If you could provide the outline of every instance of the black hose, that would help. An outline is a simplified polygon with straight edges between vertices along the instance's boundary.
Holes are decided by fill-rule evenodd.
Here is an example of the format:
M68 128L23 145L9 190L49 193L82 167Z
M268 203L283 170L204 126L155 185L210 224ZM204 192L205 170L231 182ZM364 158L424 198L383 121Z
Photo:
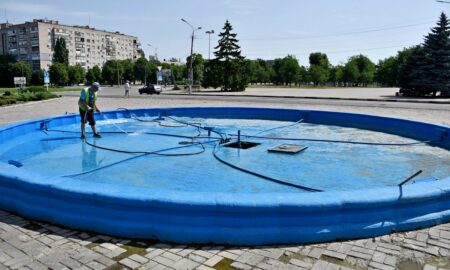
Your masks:
M182 121L174 118L166 114L168 113L164 112L166 117L174 121L181 123L198 128L198 129L202 129L206 131L209 131L216 134L220 136L222 140L226 140L225 139L223 135L227 136L227 134L226 133L222 133L214 130L215 129L209 129L205 127L203 127L199 125L194 124Z
M405 146L421 144L425 144L434 142L436 141L425 140L427 141L421 141L409 143L383 143L367 142L355 141L333 140L322 139L300 138L294 138L272 137L258 136L246 135L242 135L241 133L241 137L253 138L260 139L279 140L296 141L301 141L322 142L340 143L349 144L354 144L369 145L390 146ZM229 134L227 135L235 137L238 135L234 134Z
M175 154L160 154L161 151L150 151L152 152L144 151L133 151L123 150L106 147L95 145L91 143L86 140L83 141L89 146L104 150L121 153L134 154L145 154L149 155L166 156L171 156L169 157L178 156L186 156L197 155L205 152L205 148L203 144L205 144L199 142L188 145L189 146L200 145L202 149L201 151L191 153ZM186 147L188 146L181 146L179 147L170 148L173 150ZM167 151L171 149L167 149L163 151Z
M74 177L84 175L98 171L103 169L108 168L121 163L128 161L145 156L150 155L150 153L153 155L163 156L163 154L158 154L161 152L174 150L193 146L192 143L191 145L187 145L183 146L170 148L158 150L148 153L141 154L137 156L135 156L119 161L100 167L87 171L80 173L61 176L64 177ZM205 149L202 144L203 149L202 154L205 150ZM92 144L86 143L90 146Z
M217 143L214 147L213 152L213 156L220 162L228 166L243 172L249 174L280 184L288 186L307 191L312 192L321 192L324 190L321 190L304 186L296 184L282 180L277 179L257 173L241 167L235 165L224 160L217 155L216 150L218 145Z
M204 139L221 139L221 138L206 136L201 136L195 135L197 136L180 135L165 133L147 132L143 132L145 133L140 133L138 134L151 135L161 136L172 137L190 139L194 138L197 139L199 138ZM46 131L52 132L71 133L81 133L78 131L69 131L63 130L52 129ZM127 134L121 131L103 131L100 133L105 134ZM127 131L127 133L135 133L135 131Z

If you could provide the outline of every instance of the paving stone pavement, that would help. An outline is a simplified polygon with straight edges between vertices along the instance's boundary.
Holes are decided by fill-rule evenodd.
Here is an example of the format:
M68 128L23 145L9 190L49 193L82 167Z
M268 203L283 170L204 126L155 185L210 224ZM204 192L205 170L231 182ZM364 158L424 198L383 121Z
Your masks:
M7 269L48 269L61 270L66 269L89 270L105 269L109 270L124 269L178 269L182 270L197 269L202 270L221 269L259 269L266 270L275 269L298 270L305 269L322 270L373 269L388 270L392 269L411 270L439 270L450 269L450 224L445 224L422 230L394 234L368 239L308 245L289 245L248 247L185 245L170 244L153 241L140 241L124 239L69 229L42 222L30 220L8 212L0 210L0 270Z

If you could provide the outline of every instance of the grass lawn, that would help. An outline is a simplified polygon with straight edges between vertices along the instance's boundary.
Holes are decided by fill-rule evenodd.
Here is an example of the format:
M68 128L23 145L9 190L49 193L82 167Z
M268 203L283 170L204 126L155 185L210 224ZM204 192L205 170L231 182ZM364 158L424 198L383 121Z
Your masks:
M49 87L48 90L50 92L57 92L74 91L81 91L82 87L69 88L55 87ZM0 88L0 95L7 91L8 91L11 93L19 93L20 91L16 88Z
M46 87L40 86L32 86L27 88L24 90L19 90L15 88L0 88L0 106L4 106L13 104L29 102L30 101L36 101L50 99L59 97L53 92L70 91L81 91L81 88L49 88L47 92Z

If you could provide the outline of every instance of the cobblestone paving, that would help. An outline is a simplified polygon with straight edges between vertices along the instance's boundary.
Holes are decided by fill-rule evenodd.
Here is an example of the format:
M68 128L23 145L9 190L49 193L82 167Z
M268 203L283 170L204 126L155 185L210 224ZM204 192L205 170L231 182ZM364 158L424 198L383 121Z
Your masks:
M0 269L77 269L81 270L98 269L159 269L197 269L202 270L221 269L287 269L291 270L302 269L325 270L344 269L374 269L387 270L394 269L411 270L422 269L427 270L450 269L450 223L423 230L394 234L375 238L322 244L306 245L272 246L248 247L181 245L161 243L153 241L138 241L118 238L73 230L45 223L29 220L5 211L0 211Z

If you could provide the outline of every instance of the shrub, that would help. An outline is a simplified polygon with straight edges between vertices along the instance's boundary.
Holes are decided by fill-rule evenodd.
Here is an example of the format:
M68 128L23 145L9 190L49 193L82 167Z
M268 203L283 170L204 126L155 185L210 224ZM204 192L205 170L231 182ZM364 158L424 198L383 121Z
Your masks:
M3 95L4 96L10 96L13 94L9 91L5 91Z
M33 93L42 92L47 92L47 91L46 87L42 86L29 86L31 87L27 87L26 90L28 90L28 91Z

